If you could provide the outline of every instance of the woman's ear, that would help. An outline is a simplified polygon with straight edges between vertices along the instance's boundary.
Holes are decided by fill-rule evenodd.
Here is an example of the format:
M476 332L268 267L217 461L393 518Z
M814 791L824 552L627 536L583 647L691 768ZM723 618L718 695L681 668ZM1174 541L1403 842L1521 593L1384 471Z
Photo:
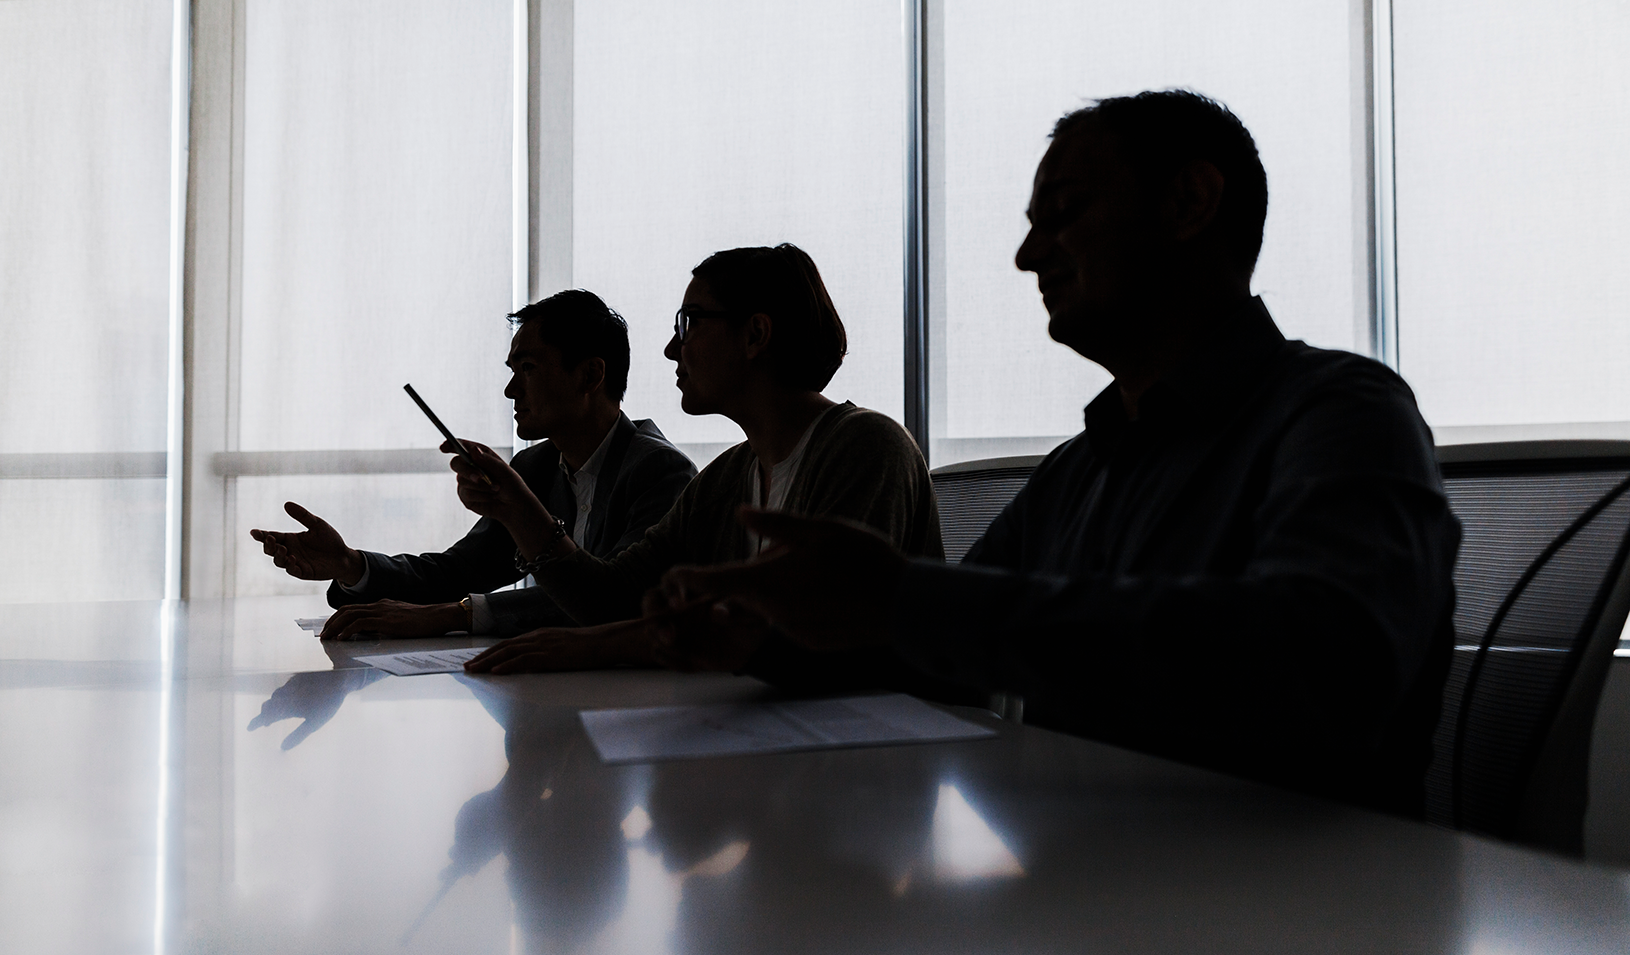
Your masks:
M768 348L773 335L773 321L768 314L759 312L750 316L745 325L746 335L747 357L756 358Z

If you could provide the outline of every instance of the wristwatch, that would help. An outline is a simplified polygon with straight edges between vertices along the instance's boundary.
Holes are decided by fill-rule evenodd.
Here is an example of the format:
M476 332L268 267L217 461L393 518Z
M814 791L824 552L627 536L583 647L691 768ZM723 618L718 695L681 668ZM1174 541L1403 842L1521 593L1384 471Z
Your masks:
M471 596L466 596L458 601L458 605L466 611L468 622L466 629L467 632L473 631L474 618L473 617L473 601Z
M541 568L559 558L558 556L549 556L561 540L567 536L567 529L563 520L557 517L554 520L555 527L550 539L545 545L538 557L528 561L517 547L515 555L515 565L517 570L524 574L535 575Z

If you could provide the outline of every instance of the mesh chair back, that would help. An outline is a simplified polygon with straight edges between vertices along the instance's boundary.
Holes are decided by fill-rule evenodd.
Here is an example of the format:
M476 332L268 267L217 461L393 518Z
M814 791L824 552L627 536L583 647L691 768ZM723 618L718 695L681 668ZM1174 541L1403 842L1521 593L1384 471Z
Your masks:
M999 513L1013 500L1044 456L1031 456L998 458L964 462L935 469L931 474L937 502L947 562L958 564Z
M1455 651L1427 780L1427 815L1433 822L1506 838L1522 838L1526 793L1544 751L1557 743L1554 732L1570 690L1580 690L1582 669L1603 676L1624 619L1624 607L1607 605L1623 574L1630 523L1630 494L1620 493L1592 515L1591 511L1630 477L1630 446L1614 442L1534 442L1440 449L1446 493L1465 533L1456 570ZM1576 803L1582 825L1584 771L1583 762L1557 784L1580 789L1575 796L1553 793L1563 803ZM1600 679L1579 694L1593 716ZM1582 740L1569 741L1572 748L1588 747L1589 720L1585 720ZM1572 536L1546 553L1565 531ZM1551 845L1572 852L1576 845Z

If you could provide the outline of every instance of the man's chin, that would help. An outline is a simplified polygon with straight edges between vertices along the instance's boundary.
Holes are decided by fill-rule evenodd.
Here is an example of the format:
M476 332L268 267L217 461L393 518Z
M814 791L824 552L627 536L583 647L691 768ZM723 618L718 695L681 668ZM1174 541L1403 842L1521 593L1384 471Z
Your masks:
M1105 344L1105 334L1112 326L1106 323L1104 315L1085 309L1077 309L1069 311L1055 311L1049 314L1048 333L1051 339L1094 361L1100 361Z
M1059 343L1070 346L1082 336L1083 331L1091 325L1091 319L1080 309L1061 309L1050 310L1047 330L1050 338Z

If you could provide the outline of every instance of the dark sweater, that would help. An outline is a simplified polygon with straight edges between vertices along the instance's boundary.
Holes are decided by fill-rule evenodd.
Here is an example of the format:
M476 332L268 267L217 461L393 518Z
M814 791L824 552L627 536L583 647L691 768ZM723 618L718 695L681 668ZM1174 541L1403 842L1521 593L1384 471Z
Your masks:
M958 567L915 563L904 575L896 603L901 650L935 673L1024 694L1027 721L1312 792L1414 815L1422 811L1424 774L1452 645L1453 570L1460 534L1441 487L1431 439L1405 382L1371 359L1285 340L1257 300L1244 310L1214 317L1215 338L1195 359L1146 392L1131 422L1113 385L1087 406L1085 431L1053 452Z

